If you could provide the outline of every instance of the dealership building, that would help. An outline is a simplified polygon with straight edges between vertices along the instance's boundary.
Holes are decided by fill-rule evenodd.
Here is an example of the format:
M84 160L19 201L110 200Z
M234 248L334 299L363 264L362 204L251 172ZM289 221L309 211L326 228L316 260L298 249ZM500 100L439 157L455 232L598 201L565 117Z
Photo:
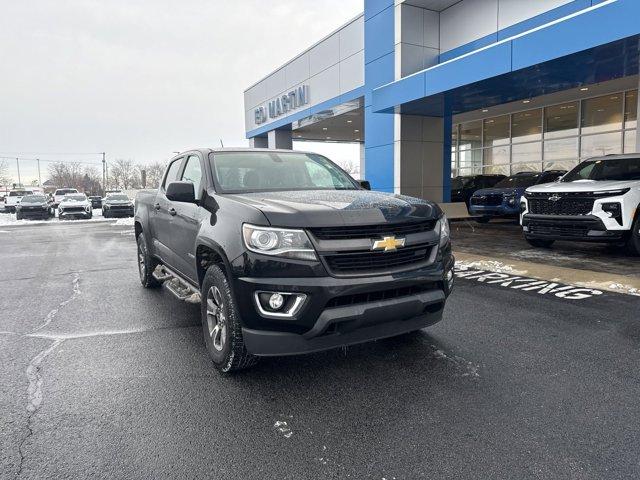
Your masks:
M364 0L364 12L248 88L244 95L246 135L252 146L291 149L293 141L355 142L360 144L361 177L370 181L374 189L411 195L437 201L449 201L451 176L496 173L507 175L523 171L569 169L586 157L640 151L640 137L637 130L640 0Z

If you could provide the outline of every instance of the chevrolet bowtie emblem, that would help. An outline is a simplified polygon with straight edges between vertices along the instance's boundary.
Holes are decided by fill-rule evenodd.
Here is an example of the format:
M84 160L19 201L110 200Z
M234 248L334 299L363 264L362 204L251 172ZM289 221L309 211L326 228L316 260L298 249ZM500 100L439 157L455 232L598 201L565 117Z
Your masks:
M405 243L405 238L397 239L393 236L383 237L383 240L377 240L373 242L372 250L383 250L386 252L391 251L395 251L399 247L404 247Z
M557 194L554 194L547 199L550 201L556 202L560 200L561 200L562 197L561 196Z

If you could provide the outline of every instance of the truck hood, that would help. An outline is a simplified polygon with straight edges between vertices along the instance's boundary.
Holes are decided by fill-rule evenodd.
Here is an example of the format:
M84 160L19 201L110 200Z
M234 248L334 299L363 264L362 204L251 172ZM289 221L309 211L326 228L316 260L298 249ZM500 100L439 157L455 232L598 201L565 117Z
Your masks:
M535 186L528 188L527 192L535 193L574 192L588 192L614 190L626 188L636 188L640 187L640 181L606 181L584 180L569 182L558 182Z
M438 218L441 214L441 210L435 203L407 196L363 190L347 190L343 191L327 190L307 191L261 192L242 194L234 194L227 197L258 209L266 216L271 225L285 227L324 227L350 225L364 225L418 221Z

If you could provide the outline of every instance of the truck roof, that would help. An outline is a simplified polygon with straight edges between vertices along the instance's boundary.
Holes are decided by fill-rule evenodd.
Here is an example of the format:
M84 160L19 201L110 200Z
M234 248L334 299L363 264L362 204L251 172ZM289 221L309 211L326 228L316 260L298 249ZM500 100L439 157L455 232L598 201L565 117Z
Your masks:
M635 159L640 158L640 153L632 153L628 154L609 154L609 155L590 157L582 161L603 161L610 160L631 159Z

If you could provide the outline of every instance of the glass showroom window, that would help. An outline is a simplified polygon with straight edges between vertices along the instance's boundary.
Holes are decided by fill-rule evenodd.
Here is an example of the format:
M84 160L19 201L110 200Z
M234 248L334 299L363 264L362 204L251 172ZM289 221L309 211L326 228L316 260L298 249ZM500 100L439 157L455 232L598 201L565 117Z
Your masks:
M638 91L627 91L625 95L624 132L624 145L623 149L624 153L634 153L637 151L636 144L638 97Z
M587 158L600 155L617 154L622 153L623 94L613 94L584 100L582 106L581 130L582 136L580 158Z
M459 175L458 170L459 170L458 163L458 158L457 153L458 149L459 125L452 125L451 150L451 177L455 177L455 176Z
M502 174L509 175L510 165L510 115L499 116L483 120L483 173L488 174Z
M459 175L474 175L482 173L482 120L460 124L458 151L458 169Z

